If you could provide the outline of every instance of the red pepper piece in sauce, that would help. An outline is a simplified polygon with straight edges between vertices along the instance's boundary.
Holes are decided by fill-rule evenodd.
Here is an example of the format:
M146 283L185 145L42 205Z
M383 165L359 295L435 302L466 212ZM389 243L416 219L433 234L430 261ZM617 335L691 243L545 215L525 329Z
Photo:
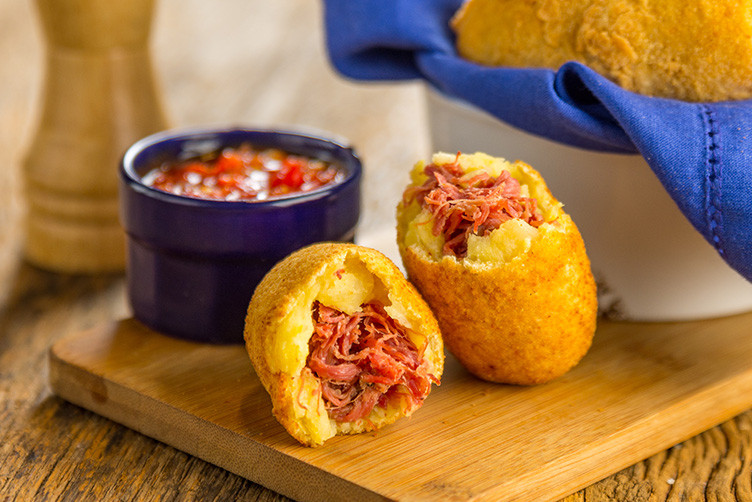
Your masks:
M244 169L244 161L241 156L230 151L226 150L218 157L214 165L215 170L218 172L228 172L242 174Z
M214 174L211 165L196 161L195 161L184 164L182 167L176 169L176 173L177 172L181 173L183 179L187 179L186 176L190 173L197 173L203 177Z
M273 174L270 179L270 186L274 188L282 186L288 187L293 190L300 188L304 181L302 166L301 162L295 159L288 158L284 160L281 169Z

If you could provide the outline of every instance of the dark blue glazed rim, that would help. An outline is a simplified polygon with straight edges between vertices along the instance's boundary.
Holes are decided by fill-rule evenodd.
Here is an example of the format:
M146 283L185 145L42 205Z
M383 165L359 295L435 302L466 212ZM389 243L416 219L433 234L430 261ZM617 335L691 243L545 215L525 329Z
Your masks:
M255 287L273 265L295 250L319 241L353 241L360 210L361 163L354 150L339 141L290 131L263 130L238 127L234 128L166 131L142 139L129 148L122 159L120 171L121 220L127 234L127 284L129 300L135 317L153 329L175 337L207 343L242 343L245 313ZM170 194L143 184L140 175L165 160L188 157L227 147L236 147L246 142L260 148L274 148L337 163L347 174L339 183L310 192L267 200L250 202L206 200Z

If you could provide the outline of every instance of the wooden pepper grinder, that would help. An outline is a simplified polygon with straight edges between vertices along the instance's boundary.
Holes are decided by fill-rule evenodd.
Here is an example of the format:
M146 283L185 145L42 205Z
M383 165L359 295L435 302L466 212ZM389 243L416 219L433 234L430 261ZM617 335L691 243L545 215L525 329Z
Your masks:
M125 149L139 138L165 128L166 123L154 81L148 46L154 0L36 0L46 40L47 56L43 106L40 123L23 166L27 205L25 255L30 262L52 271L71 273L91 273L123 270L125 261L125 236L118 219L118 164Z

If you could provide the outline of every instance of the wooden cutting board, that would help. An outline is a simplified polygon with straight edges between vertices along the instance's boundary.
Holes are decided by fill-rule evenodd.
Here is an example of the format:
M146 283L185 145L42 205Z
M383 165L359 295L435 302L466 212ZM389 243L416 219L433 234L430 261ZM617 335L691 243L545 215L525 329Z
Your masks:
M546 385L528 388L490 384L472 378L451 356L440 385L413 416L374 433L334 438L315 450L298 445L272 417L270 400L257 379L242 346L208 346L181 341L158 334L129 319L59 340L50 350L50 377L53 390L65 399L295 499L305 501L362 500L543 500L563 497L730 418L752 406L752 313L703 322L650 324L600 322L593 347L579 366L563 377Z

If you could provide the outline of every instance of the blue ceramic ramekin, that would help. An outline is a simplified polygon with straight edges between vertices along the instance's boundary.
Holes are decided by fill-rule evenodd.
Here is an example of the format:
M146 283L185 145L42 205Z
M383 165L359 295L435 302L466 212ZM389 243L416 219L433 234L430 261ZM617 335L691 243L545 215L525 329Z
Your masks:
M121 220L127 235L127 290L134 317L153 329L168 335L193 341L219 344L242 343L246 310L255 287L273 265L296 249L318 241L353 241L360 208L361 162L353 150L338 141L294 132L232 128L168 131L146 137L129 148L122 159L120 192ZM306 193L253 202L207 200L175 195L144 185L140 177L152 167L170 159L181 159L229 147L236 147L247 142L258 148L277 148L290 153L305 155L336 163L347 173L341 182Z

